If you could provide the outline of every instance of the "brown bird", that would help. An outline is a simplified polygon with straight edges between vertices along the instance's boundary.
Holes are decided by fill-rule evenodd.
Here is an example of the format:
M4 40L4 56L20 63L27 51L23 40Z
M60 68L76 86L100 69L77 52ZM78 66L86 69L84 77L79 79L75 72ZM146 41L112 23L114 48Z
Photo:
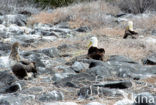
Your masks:
M20 79L27 79L32 77L32 74L35 78L36 77L37 71L35 62L33 62L26 60L21 60L19 53L19 44L20 43L16 42L12 45L10 56L9 57L10 67L15 76Z
M134 39L136 39L136 35L139 34L133 30L133 22L132 21L128 21L128 25L125 30L125 33L123 39L125 39L129 36L130 36Z
M106 51L102 48L97 48L98 42L97 38L96 37L92 37L90 40L88 52L87 56L89 57L87 58L93 58L91 59L99 60L103 61L105 52Z

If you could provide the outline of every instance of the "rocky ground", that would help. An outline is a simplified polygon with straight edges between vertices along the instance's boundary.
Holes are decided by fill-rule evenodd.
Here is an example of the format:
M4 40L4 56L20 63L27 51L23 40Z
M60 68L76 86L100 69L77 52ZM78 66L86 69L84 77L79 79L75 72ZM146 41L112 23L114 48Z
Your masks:
M4 15L6 14L0 16L0 105L151 105L155 105L156 93L156 82L155 84L156 76L156 49L155 45L156 41L156 30L147 30L143 28L137 29L140 33L138 39L122 39L122 34L119 32L115 33L115 29L108 27L103 28L107 30L106 34L100 34L86 26L75 28L71 28L67 22L60 22L54 25L48 24L36 23L32 25L27 25L27 21L30 16L21 14L14 14ZM19 80L13 75L8 66L8 58L12 43L17 41L21 44L20 55L25 58L36 62L38 71L38 76L30 80ZM105 61L99 61L90 59L86 59L87 49L87 45L91 36L97 36L99 40L99 46L106 49ZM129 19L142 18L143 15L134 16L129 14L121 17L115 17L108 14L109 20L116 20L111 25L121 26L122 20ZM144 101L142 103L138 104L140 98L142 101L142 96ZM147 18L152 15L146 14ZM112 34L117 34L116 36L112 36ZM149 103L144 104L145 101Z

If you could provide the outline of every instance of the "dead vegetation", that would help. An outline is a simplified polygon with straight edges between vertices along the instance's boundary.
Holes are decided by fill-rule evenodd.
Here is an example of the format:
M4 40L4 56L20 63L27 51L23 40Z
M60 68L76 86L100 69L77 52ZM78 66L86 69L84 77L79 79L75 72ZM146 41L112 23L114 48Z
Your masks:
M81 3L73 5L66 7L58 8L54 10L50 13L42 11L42 12L36 15L34 15L29 19L28 24L33 24L41 22L42 23L46 23L55 24L62 21L67 21L69 24L71 28L76 28L82 26L88 26L95 27L108 24L108 22L106 18L109 18L105 16L107 15L105 14L110 14L115 15L119 13L120 11L120 9L118 7L110 5L111 4L104 2L106 1L98 0L100 1L96 1L87 3Z
M143 15L142 16L137 18L137 16L135 19L131 19L135 22L135 27L138 28L148 30L153 30L154 28L155 26L156 28L156 16L155 15L147 16L147 17Z
M89 38L88 34L90 35L97 36L99 40L99 47L103 47L106 51L106 55L124 55L129 57L137 61L139 61L146 56L150 54L156 50L156 48L153 43L150 44L146 42L147 33L151 34L150 33L156 26L156 19L155 15L148 15L144 14L138 15L134 15L130 18L134 23L134 29L140 30L141 33L139 33L140 36L144 34L145 38L142 38L135 40L128 39L124 40L122 38L124 34L124 31L125 23L119 23L119 24L115 22L114 18L110 17L111 16L107 14L115 15L121 12L119 8L115 6L113 6L106 2L101 0L98 1L97 1L86 3L81 3L73 5L66 7L58 8L54 10L50 13L44 12L39 13L41 14L33 15L28 22L28 24L42 23L46 23L55 24L59 22L63 21L67 22L70 26L72 28L77 28L83 26L87 26L92 27L92 31L89 33L85 33L82 35L77 35L74 39L68 38L60 40L56 40L56 41L39 46L39 48L44 48L44 46L59 46L67 42L68 42L69 45L74 45L78 44L82 47L77 50L81 50L83 53L80 54L83 54L86 51L87 54L87 46Z

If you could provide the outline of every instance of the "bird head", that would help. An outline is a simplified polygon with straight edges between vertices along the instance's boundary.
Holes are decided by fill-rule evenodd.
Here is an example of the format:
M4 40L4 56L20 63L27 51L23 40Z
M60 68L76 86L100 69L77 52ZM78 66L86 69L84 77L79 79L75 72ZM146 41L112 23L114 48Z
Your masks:
M98 41L96 37L91 37L88 47L94 46L92 47L97 47Z

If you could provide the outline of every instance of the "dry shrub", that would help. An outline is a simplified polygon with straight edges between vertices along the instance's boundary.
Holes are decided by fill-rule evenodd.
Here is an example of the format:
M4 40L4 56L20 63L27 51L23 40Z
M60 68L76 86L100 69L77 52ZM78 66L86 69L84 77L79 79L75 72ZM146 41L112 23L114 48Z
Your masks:
M140 14L138 13L143 13L150 10L156 10L155 3L156 5L156 1L154 0L121 0L119 4L119 6L121 9L122 10L125 12L129 13Z
M154 84L156 80L156 76L154 76L141 80L145 82Z
M62 20L67 19L65 18L69 15L64 13L59 9L56 10L52 13L45 12L41 12L38 14L34 15L30 18L29 19L27 23L27 24L31 24L40 23L46 24L51 23L49 24L54 24Z
M98 0L100 1L86 2L77 4L62 8L58 8L56 9L51 13L42 12L39 14L35 15L30 18L28 22L30 24L39 23L52 23L52 24L63 21L68 21L72 28L79 27L85 25L94 27L97 26L104 25L108 23L108 17L106 17L106 14L110 14L114 15L120 12L120 9L117 7L113 6L108 3L104 2L106 1Z
M90 23L86 20L82 20L81 18L77 18L76 20L72 20L68 22L68 23L71 29L72 28L77 28L83 26L89 26Z

